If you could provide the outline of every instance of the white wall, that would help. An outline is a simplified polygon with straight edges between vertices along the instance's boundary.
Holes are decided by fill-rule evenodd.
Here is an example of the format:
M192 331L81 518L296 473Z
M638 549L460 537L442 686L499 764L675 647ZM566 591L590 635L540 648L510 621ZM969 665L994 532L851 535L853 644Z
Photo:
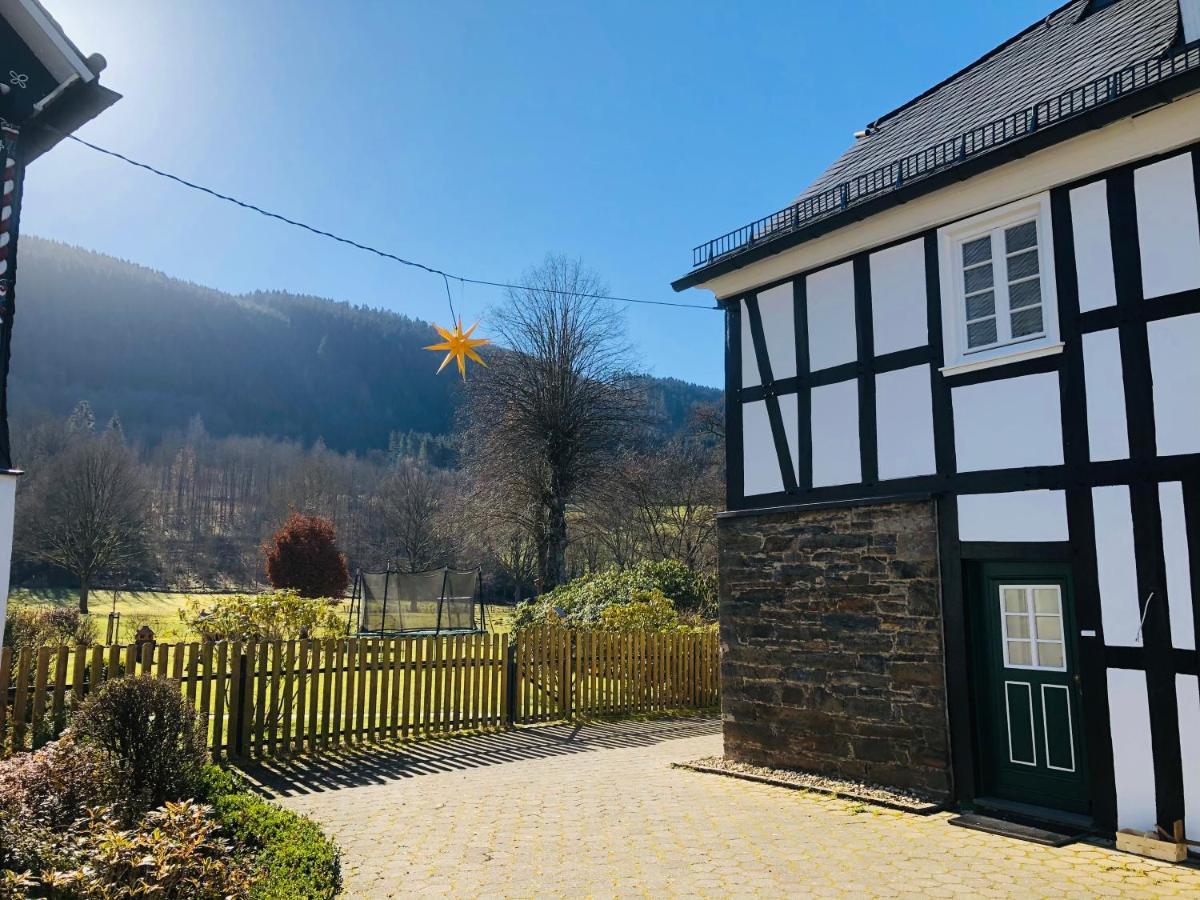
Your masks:
M747 496L777 492L784 490L765 400L743 404L742 413L743 447L743 494Z
M871 254L869 258L871 287L874 351L876 355L927 345L928 341L926 274L924 240L918 239Z
M1176 674L1176 688L1183 769L1185 820L1185 833L1194 841L1200 833L1200 683L1195 675Z
M1108 669L1108 689L1116 791L1118 827L1129 827L1152 831L1157 823L1156 797L1146 677L1144 672L1124 669Z
M757 299L773 378L777 380L797 375L794 294L792 284L788 282L758 294Z
M859 440L858 401L857 380L812 388L811 394L812 448L812 480L814 487L856 483L862 481Z
M1084 334L1082 339L1083 347L1087 421L1090 460L1096 461L1128 458L1129 452L1119 334L1117 328L1104 331Z
M1149 322L1147 328L1153 388L1154 411L1157 451L1159 456L1200 452L1200 331L1200 313Z
M9 589L14 526L15 496L19 472L0 472L0 641L2 643L6 618Z
M1070 540L1064 491L1039 490L988 494L961 495L957 498L960 540L984 542L1061 542Z
M1101 180L1070 191L1070 197L1080 310L1085 311L1116 305L1116 298L1106 180Z
M1134 178L1144 297L1154 298L1200 287L1200 234L1191 153L1186 153L1134 170Z
M936 472L930 368L926 364L879 374L875 378L878 463L880 480L930 474Z
M1126 485L1094 487L1092 492L1100 599L1105 644L1109 646L1139 646L1138 633L1141 617L1137 583L1130 492Z
M1170 626L1173 646L1187 651L1196 649L1189 551L1182 484L1177 482L1159 484L1159 492Z
M807 276L806 283L807 316L810 369L814 371L857 360L857 348L853 266L848 262Z
M1063 449L1058 377L1057 373L1043 373L1003 379L955 388L952 392L957 467L960 472L1047 465L1060 465L1063 461Z

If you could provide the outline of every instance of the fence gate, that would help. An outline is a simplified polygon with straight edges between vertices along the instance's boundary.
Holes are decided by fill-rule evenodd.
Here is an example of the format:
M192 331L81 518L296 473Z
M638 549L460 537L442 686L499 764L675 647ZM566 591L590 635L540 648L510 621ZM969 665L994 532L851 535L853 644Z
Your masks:
M511 704L515 724L522 724L624 714L647 714L674 709L713 707L719 703L719 666L717 636L712 633L679 633L675 634L574 631L550 627L521 630L513 645L515 674L511 681L516 694Z

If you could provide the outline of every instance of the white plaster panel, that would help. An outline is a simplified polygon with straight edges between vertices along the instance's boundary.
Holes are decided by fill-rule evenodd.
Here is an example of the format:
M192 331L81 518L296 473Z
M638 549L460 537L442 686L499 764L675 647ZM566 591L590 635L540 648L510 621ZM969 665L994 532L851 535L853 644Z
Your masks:
M806 284L807 312L810 369L814 371L857 360L857 346L853 267L850 261L807 276Z
M1116 305L1116 297L1107 194L1107 180L1101 180L1070 191L1071 214L1080 311L1086 311Z
M1133 530L1129 487L1120 485L1093 488L1092 492L1100 600L1105 643L1109 646L1139 646L1138 635L1141 616L1137 585Z
M740 302L740 312L742 388L761 385L761 380L752 335L749 312L746 302Z
M926 270L924 240L918 239L871 254L870 267L874 351L876 355L928 345Z
M773 378L777 380L796 376L795 309L792 283L788 282L756 295Z
M1176 674L1176 685L1181 751L1183 763L1183 784L1185 819L1185 833L1189 836L1200 835L1200 680L1194 675Z
M1196 646L1190 568L1190 556L1187 535L1182 485L1179 481L1159 484L1159 492L1170 626L1173 644L1178 649L1195 650Z
M1090 459L1094 461L1121 459L1129 457L1129 452L1119 334L1117 329L1083 334L1083 347L1087 418Z
M1064 491L1037 490L1005 493L962 495L958 497L959 540L964 541L1007 542L1062 542L1070 540Z
M1151 322L1147 326L1153 390L1157 451L1160 456L1199 452L1200 448L1200 368L1200 312Z
M799 435L798 396L794 394L779 396L780 411L794 475L798 481L802 462L799 458ZM807 459L802 464L807 467Z
M1039 373L954 388L952 394L957 465L959 472L1063 464L1063 448L1058 378L1057 373Z
M876 414L879 478L886 479L931 474L936 472L930 370L926 364L905 369L883 373L876 376Z
M1107 675L1115 783L1117 798L1117 827L1150 830L1155 829L1157 816L1153 758L1146 675L1141 670L1109 669Z
M813 388L811 392L812 454L812 475L814 487L861 482L861 465L859 441L858 394L857 380L853 380Z
M743 404L742 411L743 453L743 495L748 496L778 492L784 489L765 400Z
M1184 153L1135 170L1134 177L1143 288L1145 298L1154 298L1200 287L1200 222L1198 218L1191 153Z

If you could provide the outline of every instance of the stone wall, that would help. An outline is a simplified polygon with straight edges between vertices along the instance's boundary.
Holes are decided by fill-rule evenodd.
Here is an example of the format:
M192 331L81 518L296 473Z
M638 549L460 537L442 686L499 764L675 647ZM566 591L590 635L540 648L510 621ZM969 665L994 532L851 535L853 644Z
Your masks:
M722 707L726 757L750 764L801 769L949 796L951 784L934 507L930 500L725 517L719 525Z

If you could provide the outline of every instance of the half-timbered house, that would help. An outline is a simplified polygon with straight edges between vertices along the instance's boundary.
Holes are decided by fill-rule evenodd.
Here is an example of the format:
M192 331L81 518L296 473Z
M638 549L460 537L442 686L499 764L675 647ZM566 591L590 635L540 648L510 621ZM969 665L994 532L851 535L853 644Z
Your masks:
M971 65L868 126L845 153L789 207L696 248L691 271L674 284L711 290L726 310L727 506L720 529L723 712L726 753L736 759L909 787L1006 813L1112 829L1185 823L1189 837L1200 833L1200 0L1072 0Z

